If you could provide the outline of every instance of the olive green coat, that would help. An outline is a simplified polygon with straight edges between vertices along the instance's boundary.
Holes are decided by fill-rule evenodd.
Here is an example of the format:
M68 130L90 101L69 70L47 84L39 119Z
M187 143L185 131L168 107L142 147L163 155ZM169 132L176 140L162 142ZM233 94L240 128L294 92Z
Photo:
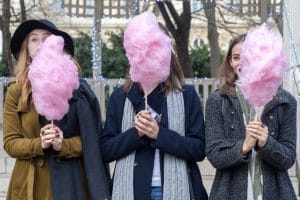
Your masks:
M7 195L7 200L48 200L52 199L51 187L47 160L41 146L39 117L32 103L29 108L20 107L20 96L21 94L20 89L16 83L12 83L8 88L4 106L3 119L4 148L11 157L16 158L15 166L12 173ZM64 139L62 145L62 149L58 156L59 157L69 156L78 157L82 155L82 147L80 137L76 136L69 139Z

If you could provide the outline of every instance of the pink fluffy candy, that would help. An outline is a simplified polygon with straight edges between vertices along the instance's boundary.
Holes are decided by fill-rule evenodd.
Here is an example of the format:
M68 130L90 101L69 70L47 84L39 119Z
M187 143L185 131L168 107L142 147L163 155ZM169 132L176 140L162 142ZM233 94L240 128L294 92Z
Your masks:
M282 39L280 33L271 30L265 23L258 28L248 33L243 43L240 58L240 62L241 70L239 74L239 78L237 83L248 102L253 106L257 113L261 111L263 107L271 100L276 93L283 80L284 74L287 66L286 57L284 53Z
M145 12L132 18L128 24L125 30L124 35L124 47L126 51L126 54L130 64L130 74L132 81L136 82L140 82L145 93L156 83L165 81L168 77L170 72L170 68L172 45L171 39L165 34L159 26L158 22L155 17L153 13L149 12Z
M29 69L28 76L31 83L33 100L36 109L39 114L46 117L49 120L60 120L69 111L69 105L68 101L72 96L73 90L79 88L78 72L77 67L70 58L70 56L63 51L64 44L64 40L62 36L51 35L37 48L35 55Z

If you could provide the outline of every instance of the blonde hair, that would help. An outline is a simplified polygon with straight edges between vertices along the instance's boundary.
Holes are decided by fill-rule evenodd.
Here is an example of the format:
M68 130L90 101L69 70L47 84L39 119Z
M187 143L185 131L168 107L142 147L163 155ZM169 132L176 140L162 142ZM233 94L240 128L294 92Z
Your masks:
M26 37L22 43L18 58L17 63L15 67L14 73L16 77L16 82L19 86L21 89L21 105L22 107L26 107L29 106L30 102L30 97L29 99L31 88L30 82L28 78L28 69L29 65L31 62L31 60L28 49L28 44L29 38L27 35Z

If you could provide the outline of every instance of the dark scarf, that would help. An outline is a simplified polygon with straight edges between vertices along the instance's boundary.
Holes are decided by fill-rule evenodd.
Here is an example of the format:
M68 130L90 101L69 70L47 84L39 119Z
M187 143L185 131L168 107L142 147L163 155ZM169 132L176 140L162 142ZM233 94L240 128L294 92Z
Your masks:
M52 149L47 150L51 183L53 198L55 200L83 200L85 195L83 191L88 191L88 198L91 200L110 199L110 180L108 168L101 157L99 137L102 132L101 117L98 99L85 81L81 80L79 89L74 91L72 99L70 101L70 110L62 120L53 122L64 132L64 138L70 138L77 135L75 133L80 133L82 145L82 158L71 158L57 159L57 153ZM83 162L85 179L86 177L86 182L84 182L82 176L81 178L82 169L80 169L80 162ZM46 120L41 120L41 124L45 124Z

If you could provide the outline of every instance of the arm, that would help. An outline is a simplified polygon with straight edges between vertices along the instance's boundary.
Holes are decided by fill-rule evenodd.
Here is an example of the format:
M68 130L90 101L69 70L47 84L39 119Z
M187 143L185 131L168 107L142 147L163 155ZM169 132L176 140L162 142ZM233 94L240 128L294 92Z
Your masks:
M112 161L117 160L126 156L140 147L144 145L144 143L140 137L139 137L137 129L133 128L129 128L129 129L122 133L121 131L122 115L124 106L125 97L120 95L121 89L117 89L119 90L114 91L110 98L106 116L106 120L104 128L104 132L101 138L103 159L107 162L111 162Z
M281 170L285 170L290 168L294 164L296 156L296 121L297 103L293 97L291 103L283 105L282 110L283 111L278 113L282 115L282 122L277 121L276 123L279 123L278 135L276 139L271 136L268 137L266 145L263 147L258 149L258 154L263 160L276 169Z
M160 128L157 139L156 144L159 149L165 152L169 153L173 155L189 161L199 161L205 159L205 134L203 114L201 108L200 102L197 94L193 87L186 87L186 90L183 92L188 92L184 99L185 103L185 136L182 136L178 133L170 129L166 128Z
M36 138L25 138L24 136L21 119L18 113L18 106L19 96L16 84L12 84L8 89L4 106L3 119L3 132L4 148L9 155L14 158L21 159L30 159L39 156L44 155L42 148L41 143L40 137Z
M61 157L70 158L77 157L81 157L82 155L82 145L81 141L80 136L76 136L69 138L65 139L65 137L62 141L62 144L61 149L58 155L56 156Z
M223 99L218 92L213 92L209 97L207 101L206 108L206 119L205 123L206 139L206 151L208 159L214 167L218 169L227 168L232 166L242 164L250 161L251 150L245 157L241 155L241 150L243 143L243 139L237 139L229 137L225 135L225 127L222 110L223 104Z

